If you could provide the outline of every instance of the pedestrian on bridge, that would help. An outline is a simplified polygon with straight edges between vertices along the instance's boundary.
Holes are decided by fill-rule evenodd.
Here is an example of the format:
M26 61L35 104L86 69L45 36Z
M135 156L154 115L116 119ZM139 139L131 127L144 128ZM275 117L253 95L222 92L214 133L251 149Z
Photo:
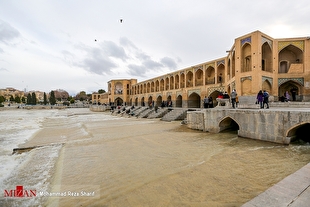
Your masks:
M232 107L235 108L237 94L235 90L236 89L233 89L230 96L231 98Z
M257 102L259 103L261 110L263 107L263 101L264 99L262 90L261 89L257 95Z
M267 107L265 108L269 109L269 94L265 89L263 93L263 99L264 97L263 102L263 107L264 109L266 103Z
M209 106L209 100L205 95L204 101L203 99L204 108L208 108Z

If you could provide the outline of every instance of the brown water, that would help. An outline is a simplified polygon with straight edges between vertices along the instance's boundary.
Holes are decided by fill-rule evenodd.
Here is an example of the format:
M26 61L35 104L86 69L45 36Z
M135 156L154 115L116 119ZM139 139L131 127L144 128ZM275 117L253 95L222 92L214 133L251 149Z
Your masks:
M192 130L177 122L165 122L157 120L112 117L107 114L89 112L84 110L63 111L63 116L52 117L45 120L41 130L23 146L45 145L54 146L58 143L63 143L55 167L48 172L53 176L47 181L50 182L48 192L65 192L67 196L42 197L40 201L48 206L182 206L239 206L246 202L306 164L310 161L310 145L301 146L295 145L286 146L236 137L236 132L230 132L215 134ZM68 196L68 191L80 193L77 197ZM80 191L87 192L89 196L82 196Z

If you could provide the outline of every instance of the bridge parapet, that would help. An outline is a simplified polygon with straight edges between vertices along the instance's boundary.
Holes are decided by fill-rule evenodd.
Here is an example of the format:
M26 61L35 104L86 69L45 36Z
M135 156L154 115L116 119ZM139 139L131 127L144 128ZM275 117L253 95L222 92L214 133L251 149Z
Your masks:
M273 110L249 109L219 109L215 108L213 109L206 109L201 111L189 112L187 114L187 123L189 128L216 133L218 133L224 130L231 128L238 130L238 136L267 141L284 144L289 144L296 135L299 128L307 124L310 126L310 109L294 110L285 110L281 109Z

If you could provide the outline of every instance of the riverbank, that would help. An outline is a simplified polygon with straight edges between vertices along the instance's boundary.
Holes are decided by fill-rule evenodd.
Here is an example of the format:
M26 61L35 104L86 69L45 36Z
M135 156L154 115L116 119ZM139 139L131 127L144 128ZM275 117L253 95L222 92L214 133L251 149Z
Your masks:
M45 146L22 153L25 159L19 163L14 172L5 184L6 189L14 189L17 184L41 191L40 183L46 183L45 193L64 193L61 195L36 198L42 206L69 206L73 205L96 206L240 206L302 167L310 161L310 146L291 145L286 146L237 137L236 132L214 134L190 129L178 122L164 122L157 119L123 118L116 116L111 116L109 112L99 113L92 112L87 109L66 109L64 110L51 110L37 125L41 127L24 143L17 147ZM13 118L21 122L43 112L42 110L16 110ZM47 159L50 152L54 152L49 162L52 168L44 173L45 160L40 160L40 154ZM24 127L14 124L11 130L4 132L8 135L2 138L10 138L9 134L19 130L23 131ZM11 124L10 112L1 111L2 118L6 113L8 118L0 123ZM68 191L80 194L76 196L68 196ZM43 182L43 176L50 178ZM82 191L90 194L81 194Z

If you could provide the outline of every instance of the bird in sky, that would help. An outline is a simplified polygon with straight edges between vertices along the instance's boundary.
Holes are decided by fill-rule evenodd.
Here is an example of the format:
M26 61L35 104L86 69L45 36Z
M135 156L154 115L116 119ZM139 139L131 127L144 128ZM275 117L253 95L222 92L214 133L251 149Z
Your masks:
M120 19L120 23L124 22L123 21L123 19Z

